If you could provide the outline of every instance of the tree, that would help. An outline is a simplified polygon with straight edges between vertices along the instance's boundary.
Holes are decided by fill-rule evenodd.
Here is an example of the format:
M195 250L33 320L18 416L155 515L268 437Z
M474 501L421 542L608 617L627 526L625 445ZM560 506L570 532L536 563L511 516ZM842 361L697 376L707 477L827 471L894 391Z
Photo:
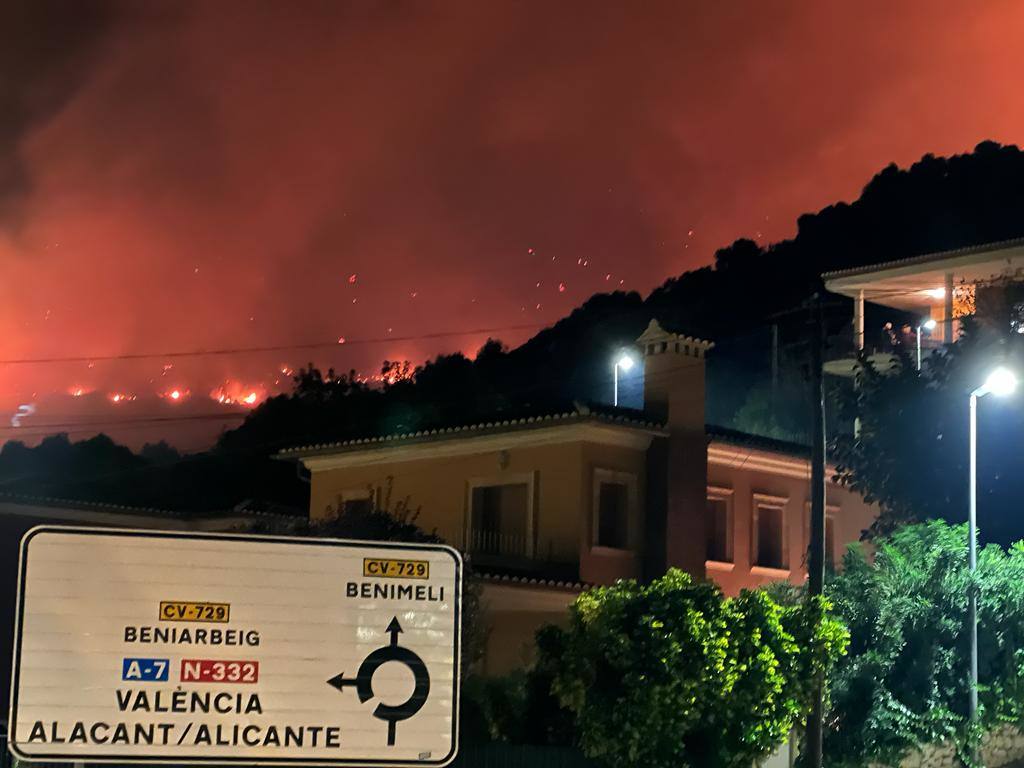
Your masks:
M896 765L908 750L951 739L964 751L967 744L968 656L967 597L970 577L967 568L966 526L934 521L905 528L879 540L873 560L859 548L852 548L826 591L851 634L848 652L831 675L831 709L826 719L825 750L828 765L852 768L871 764ZM976 583L980 589L979 634L980 723L984 730L1004 722L1020 722L1024 715L1024 669L1020 661L1024 651L1024 544L1019 542L1006 550L992 544L980 551Z
M798 432L803 395L796 387L773 404L772 414L787 406L795 418L772 420L754 386L769 379L771 343L766 324L775 324L782 351L777 367L795 370L801 366L793 352L806 335L806 314L792 311L820 286L821 272L1024 235L1024 153L1015 147L984 142L972 152L947 158L927 156L908 168L887 167L875 176L853 203L839 203L799 218L796 237L767 246L741 239L715 253L715 263L669 279L645 298L634 292L598 293L568 315L512 350L490 340L473 359L461 354L442 355L418 368L390 363L382 373L386 386L372 388L352 373L323 372L312 364L301 372L293 392L270 398L252 410L239 428L223 433L215 450L167 465L103 472L69 483L56 454L37 464L27 477L18 467L45 457L13 448L0 464L0 480L18 475L17 493L68 496L195 511L224 508L257 495L300 508L306 502L306 490L289 467L266 459L279 448L397 432L407 432L563 410L576 401L609 401L611 392L609 361L616 350L633 343L653 316L668 328L712 339L717 345L708 362L708 422L728 427L747 403L739 421L760 430ZM849 302L836 298L833 330L850 319Z
M152 464L162 465L171 464L180 461L182 457L180 452L164 440L161 440L156 443L145 443L139 451L139 456Z
M745 592L735 598L725 598L715 584L696 581L681 571L673 570L646 586L629 581L583 593L572 606L569 629L551 631L540 648L543 667L553 671L551 687L561 704L573 714L580 744L585 753L612 765L670 768L693 767L744 768L770 753L809 712L812 677L820 670L832 666L847 642L843 628L827 614L827 604L821 599L789 607L780 605L763 591Z
M1024 336L1009 332L1009 324L966 318L960 341L928 357L920 374L910 356L899 354L893 367L882 371L865 358L860 361L856 388L838 391L840 412L848 422L859 419L860 433L850 430L835 436L831 447L838 481L880 506L881 512L871 534L884 534L906 523L938 518L956 522L966 519L968 478L968 395L998 363L1024 360ZM1024 411L1019 402L990 397L983 400L979 421L979 521L989 540L1006 543L1020 537L1018 501L1024 493L1024 455L1016 448L1024 423Z

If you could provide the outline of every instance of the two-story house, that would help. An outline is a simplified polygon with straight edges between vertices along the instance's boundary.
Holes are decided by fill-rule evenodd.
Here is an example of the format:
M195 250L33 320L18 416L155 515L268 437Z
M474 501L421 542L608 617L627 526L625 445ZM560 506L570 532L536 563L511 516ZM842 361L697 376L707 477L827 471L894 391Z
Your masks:
M522 664L529 656L533 634L543 623L564 621L567 606L583 588L626 578L651 578L672 565L714 580L729 594L777 580L803 581L808 537L809 452L802 447L705 426L705 359L711 343L667 332L654 321L637 341L644 354L644 412L580 406L515 420L454 426L423 433L382 436L281 451L280 457L300 461L311 472L311 520L370 503L384 487L421 510L417 523L467 552L484 580L483 603L490 632L483 665L485 673L499 673ZM833 486L828 493L827 547L834 558L871 523L875 511L854 494Z

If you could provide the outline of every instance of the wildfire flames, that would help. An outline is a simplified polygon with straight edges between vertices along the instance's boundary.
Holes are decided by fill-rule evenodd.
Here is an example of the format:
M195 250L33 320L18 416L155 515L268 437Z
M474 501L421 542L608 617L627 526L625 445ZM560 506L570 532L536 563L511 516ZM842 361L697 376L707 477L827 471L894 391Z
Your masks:
M255 405L267 397L267 392L263 385L248 385L235 381L228 381L209 392L209 397L220 404L231 405L240 405L250 407Z

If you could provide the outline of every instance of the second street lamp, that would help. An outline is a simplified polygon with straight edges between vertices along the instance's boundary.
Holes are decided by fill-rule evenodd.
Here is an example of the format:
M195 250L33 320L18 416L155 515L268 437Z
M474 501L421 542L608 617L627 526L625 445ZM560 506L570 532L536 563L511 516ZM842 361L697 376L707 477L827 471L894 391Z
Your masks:
M634 366L634 359L627 353L622 353L618 359L614 362L613 383L613 405L617 408L619 399L618 390L618 378L620 367L623 372L627 372Z
M978 700L978 640L977 591L974 586L973 579L976 570L977 548L977 405L978 399L987 395L1006 396L1013 393L1017 385L1016 375L1007 368L1001 367L992 371L983 385L971 392L969 400L969 498L968 541L969 569L972 582L969 588L970 674L969 689L969 717L971 724L976 723Z

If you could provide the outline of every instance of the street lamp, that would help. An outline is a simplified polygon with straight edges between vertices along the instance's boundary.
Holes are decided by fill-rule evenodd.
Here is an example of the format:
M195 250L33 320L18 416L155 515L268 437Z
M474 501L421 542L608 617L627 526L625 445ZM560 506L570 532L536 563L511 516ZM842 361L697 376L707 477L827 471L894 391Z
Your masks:
M620 367L623 372L627 372L634 366L634 359L627 353L622 353L620 357L615 361L614 366L613 379L614 383L613 398L613 405L617 408L619 399L618 392L618 378Z
M931 331L938 325L934 319L929 318L929 319L919 323L916 328L916 354L917 370L920 371L922 366L921 335L922 329Z
M983 385L970 393L969 404L969 569L972 579L976 570L976 553L977 549L976 532L977 479L977 400L986 395L1006 396L1013 393L1017 385L1016 375L1008 368L1000 367L991 372ZM969 718L972 724L976 723L978 696L978 648L977 593L973 583L969 588L970 662Z

